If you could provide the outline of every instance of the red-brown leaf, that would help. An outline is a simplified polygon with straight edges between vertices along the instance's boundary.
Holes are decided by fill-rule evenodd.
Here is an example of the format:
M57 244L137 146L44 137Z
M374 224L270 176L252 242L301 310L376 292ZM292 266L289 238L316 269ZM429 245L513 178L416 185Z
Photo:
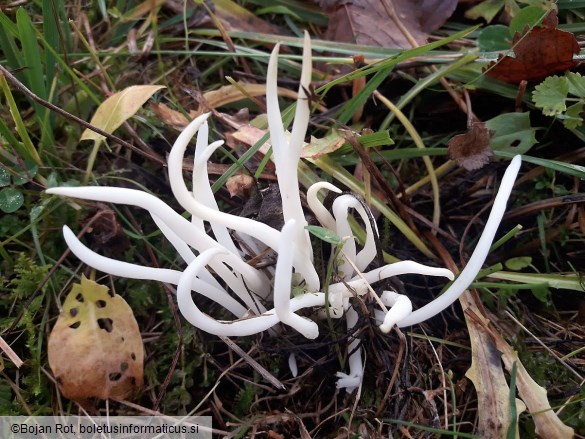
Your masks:
M519 83L523 80L531 81L540 79L559 71L570 69L578 63L573 60L573 55L579 53L580 49L576 39L572 33L557 29L558 19L554 10L544 19L542 27L534 27L523 35L516 33L513 39L514 58L500 55L497 61L489 64L485 75L510 83Z

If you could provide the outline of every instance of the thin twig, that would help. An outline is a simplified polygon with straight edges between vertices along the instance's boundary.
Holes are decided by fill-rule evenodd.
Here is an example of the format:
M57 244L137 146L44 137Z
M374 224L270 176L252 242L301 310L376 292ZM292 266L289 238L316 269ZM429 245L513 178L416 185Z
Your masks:
M135 146L123 140L118 137L99 128L68 112L45 100L36 95L30 90L4 67L0 64L0 74L4 75L14 86L32 100L70 120L71 120L94 132L103 136L114 142L119 144L166 166L166 163L161 158L153 156L141 150Z

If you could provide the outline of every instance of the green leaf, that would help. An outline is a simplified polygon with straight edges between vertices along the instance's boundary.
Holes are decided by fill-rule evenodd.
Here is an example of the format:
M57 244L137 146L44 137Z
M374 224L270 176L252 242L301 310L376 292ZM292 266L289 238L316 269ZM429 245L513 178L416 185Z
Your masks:
M532 99L536 106L541 109L544 115L552 116L557 115L566 110L566 106L565 101L570 90L569 81L566 77L550 76L544 80L541 84L537 85L532 95Z
M23 169L20 164L14 165L14 174L12 178L13 184L17 185L21 185L26 183L30 181L37 173L39 168L37 164L29 160L25 160L24 165L26 169Z
M510 23L510 36L514 36L515 32L523 33L527 25L529 28L539 24L548 12L539 7L535 6L529 6L520 10L514 17Z
M306 158L317 158L322 155L331 153L342 147L346 142L345 138L340 133L338 130L333 129L329 134L319 139L311 137L310 142L302 148L301 157Z
M493 19L504 6L504 0L486 0L465 12L465 17L474 20L476 20L480 18L484 18L489 24Z
M4 187L9 185L10 183L10 175L7 169L0 165L0 187Z
M558 115L559 119L562 119L565 127L569 129L575 129L583 124L583 117L582 117L584 102L580 101L569 107L568 107L564 115Z
M510 49L510 45L509 30L507 26L501 25L492 25L485 28L480 32L477 39L477 43L480 51L487 52L506 50Z
M24 201L24 197L22 193L18 190L14 188L3 188L0 192L0 210L6 213L12 213L16 211L23 205Z
M508 259L504 264L507 269L514 271L519 271L529 266L532 262L532 258L528 256L524 256L522 257L516 257Z
M318 238L324 241L334 245L338 245L343 243L343 238L338 235L333 231L319 226L314 226L310 225L305 227L309 232Z
M0 75L0 87L4 93L13 120L16 127L16 130L22 140L22 144L18 142L12 145L19 154L23 157L27 157L40 164L41 163L41 159L32 142L29 135L25 124L21 116L20 112L13 95L4 75ZM5 131L3 127L1 131Z
M585 78L578 73L571 72L567 72L565 75L569 83L569 93L578 97L585 98Z
M531 289L533 296L543 303L545 304L549 303L550 297L550 289L545 285L538 287L536 286Z
M504 113L485 122L488 129L495 131L491 138L491 144L494 151L502 151L511 152L515 154L524 154L533 146L537 143L535 136L536 128L531 127L529 113Z

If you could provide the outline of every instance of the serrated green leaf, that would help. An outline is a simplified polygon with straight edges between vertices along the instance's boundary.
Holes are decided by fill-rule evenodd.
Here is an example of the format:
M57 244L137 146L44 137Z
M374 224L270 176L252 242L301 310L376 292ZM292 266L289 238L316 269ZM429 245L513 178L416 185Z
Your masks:
M565 75L569 83L569 93L578 97L585 98L585 77L581 76L581 74L572 72L567 72Z
M504 264L507 269L514 271L519 271L529 266L532 262L532 258L528 256L524 256L522 257L516 257L508 259Z
M567 108L566 112L562 115L558 117L563 120L564 126L569 129L575 129L583 124L583 117L582 117L584 102L580 101L575 104Z
M524 154L533 146L537 143L535 135L536 128L531 127L529 113L505 113L486 121L486 126L495 133L491 136L491 145L494 151L504 151L511 152L515 154Z
M0 210L6 213L12 213L19 209L23 205L24 201L24 197L22 193L17 189L8 187L0 190Z
M485 52L508 50L510 49L510 45L509 30L507 26L501 25L492 25L484 28L479 34L477 40L477 44L480 51Z
M343 243L343 238L338 235L333 231L319 226L314 226L310 225L305 227L309 232L318 238L324 241L334 245L338 245Z
M532 95L532 100L537 107L541 109L544 115L553 116L557 115L566 110L566 106L565 101L569 92L569 80L565 77L551 76L547 78L540 84L535 87L535 90Z

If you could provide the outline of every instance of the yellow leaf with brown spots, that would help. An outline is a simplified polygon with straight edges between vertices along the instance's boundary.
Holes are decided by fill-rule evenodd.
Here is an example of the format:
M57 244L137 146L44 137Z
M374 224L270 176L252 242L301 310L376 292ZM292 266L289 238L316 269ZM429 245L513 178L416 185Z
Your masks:
M81 402L94 397L105 399L113 398L124 399L137 392L143 386L143 345L139 329L131 309L123 298L110 292L108 288L82 276L81 284L74 284L63 305L63 309L49 337L48 346L48 355L49 363L61 391L67 398Z

